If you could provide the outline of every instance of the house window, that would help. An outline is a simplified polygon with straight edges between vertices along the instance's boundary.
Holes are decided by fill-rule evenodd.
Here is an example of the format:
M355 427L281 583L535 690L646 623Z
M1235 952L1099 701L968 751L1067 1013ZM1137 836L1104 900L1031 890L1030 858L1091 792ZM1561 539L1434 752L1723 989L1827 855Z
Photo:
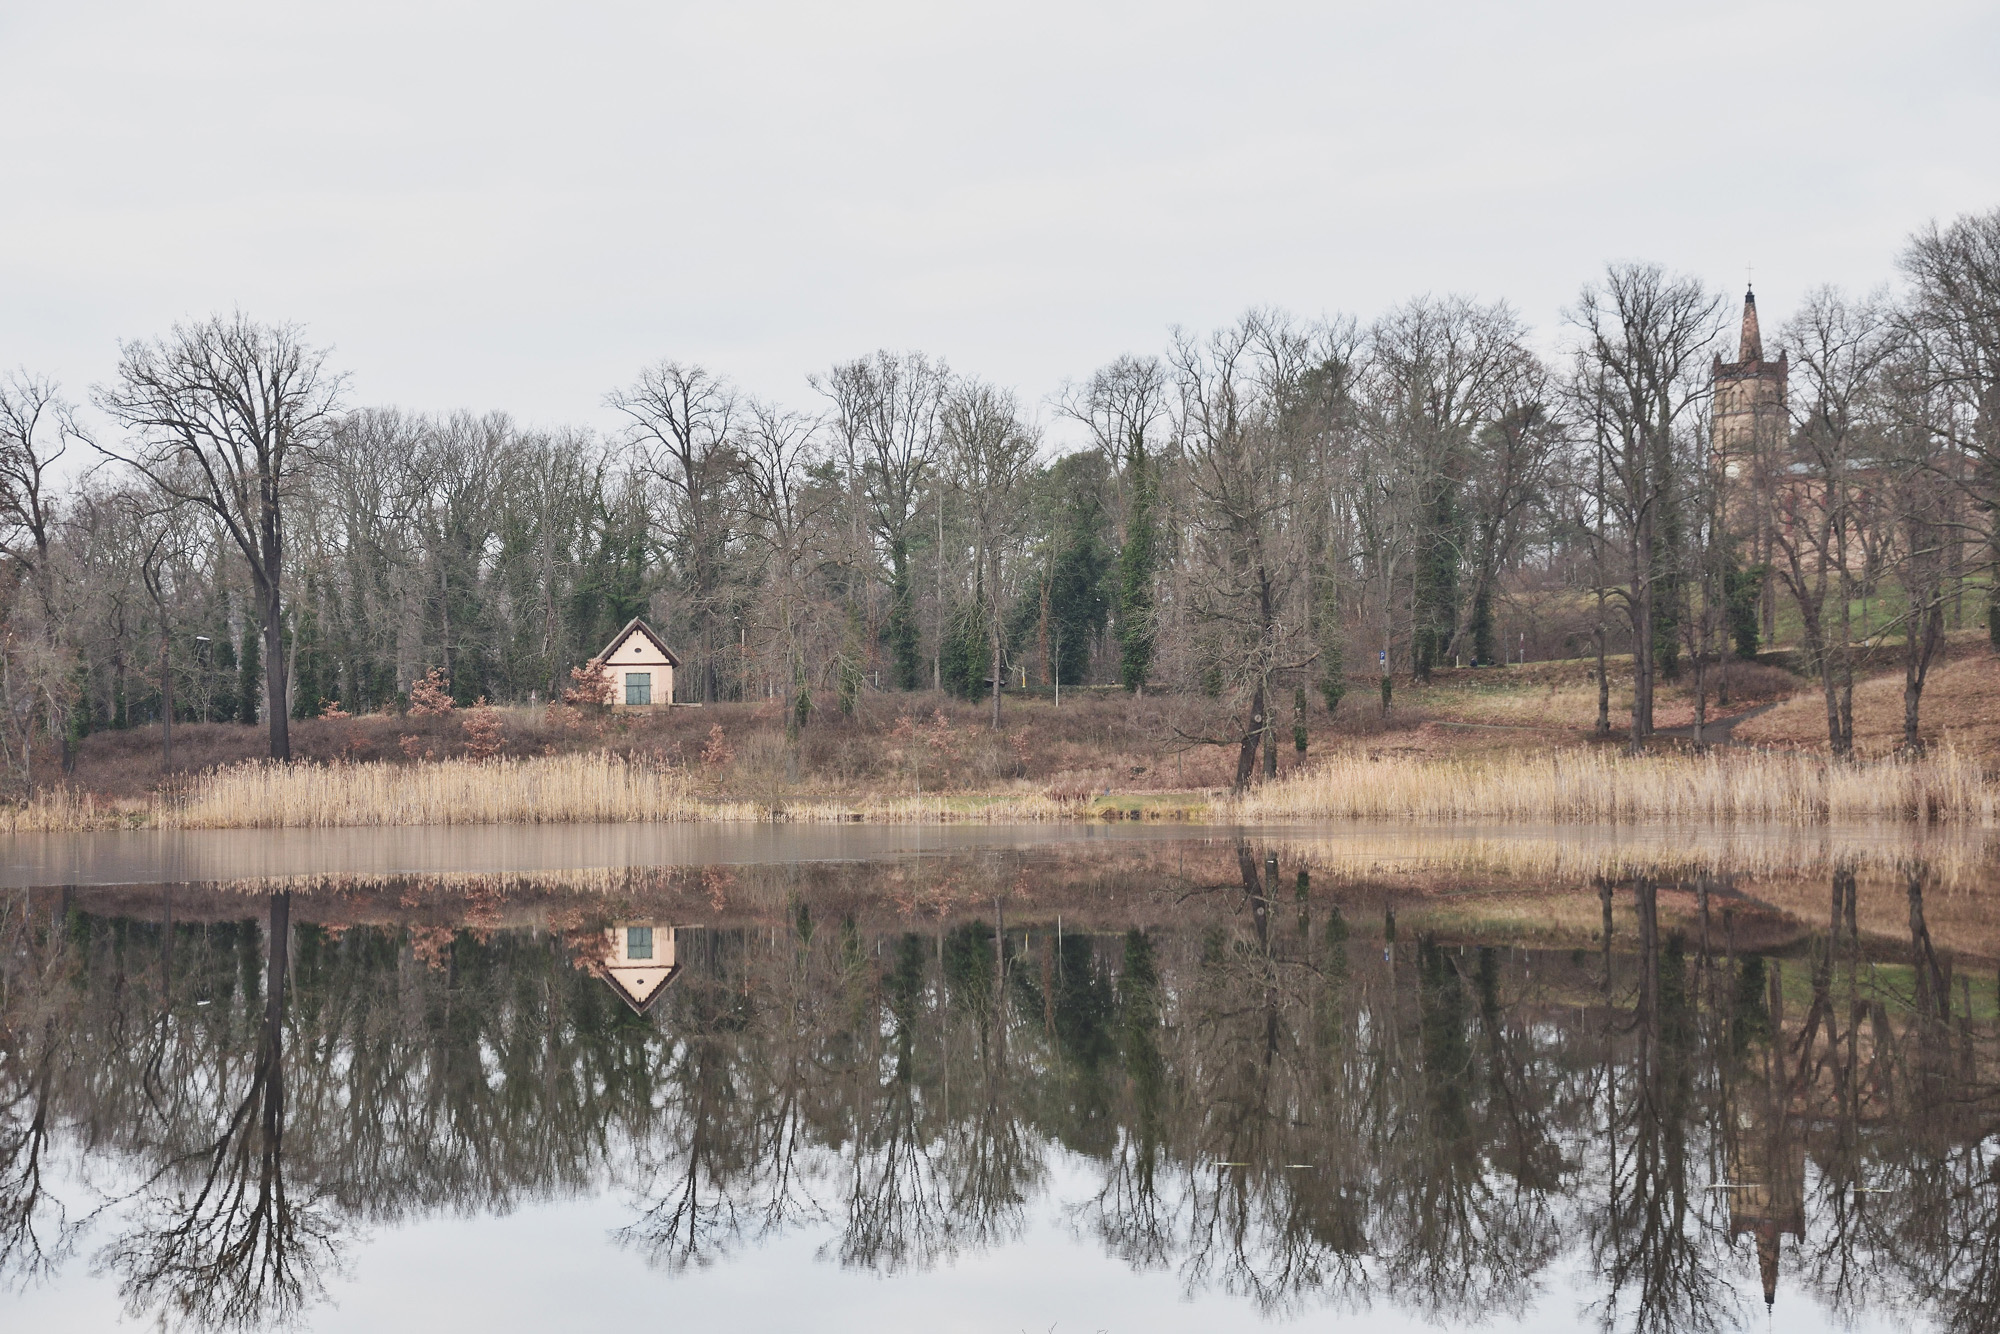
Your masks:
M626 948L625 952L627 960L649 960L653 958L653 929L649 926L626 927Z
M625 677L625 705L651 705L651 672L626 672Z

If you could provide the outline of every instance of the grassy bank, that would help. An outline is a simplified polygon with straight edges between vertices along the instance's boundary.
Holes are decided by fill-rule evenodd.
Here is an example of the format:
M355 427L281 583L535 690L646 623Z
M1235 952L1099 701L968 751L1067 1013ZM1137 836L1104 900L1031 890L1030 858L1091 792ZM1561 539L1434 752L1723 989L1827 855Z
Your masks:
M1101 794L1019 780L936 794L863 788L829 794L772 783L748 793L688 768L600 753L414 763L238 764L187 777L146 799L106 802L59 787L0 816L0 829L21 832L143 827L182 829L661 822L847 821L914 823L1143 819L1256 824L1359 820L1379 821L1701 825L1902 822L1988 826L2000 815L2000 791L1975 762L1948 748L1928 759L1833 764L1809 754L1736 751L1631 757L1605 749L1571 749L1446 758L1349 751L1310 764L1236 799L1218 791Z

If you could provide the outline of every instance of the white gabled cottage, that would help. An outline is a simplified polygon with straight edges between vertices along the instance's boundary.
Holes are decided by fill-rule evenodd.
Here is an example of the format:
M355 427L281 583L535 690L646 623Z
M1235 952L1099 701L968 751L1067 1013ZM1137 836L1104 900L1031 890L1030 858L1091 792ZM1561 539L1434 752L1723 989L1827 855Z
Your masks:
M667 708L674 698L674 676L680 662L657 633L640 617L633 617L592 662L603 667L609 681L609 705L616 710Z

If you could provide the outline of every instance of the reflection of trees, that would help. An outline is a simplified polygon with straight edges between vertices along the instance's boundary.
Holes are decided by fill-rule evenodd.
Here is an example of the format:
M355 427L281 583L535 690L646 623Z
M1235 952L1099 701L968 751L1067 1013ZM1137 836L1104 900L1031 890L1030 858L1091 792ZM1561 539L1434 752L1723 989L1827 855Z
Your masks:
M231 1102L226 1079L214 1082L212 1108L223 1115L196 1150L176 1158L141 1189L133 1225L105 1249L106 1264L120 1276L122 1294L134 1316L157 1308L166 1317L196 1329L244 1328L288 1321L320 1294L323 1271L337 1262L338 1229L313 1198L296 1198L288 1191L284 1167L285 1109L285 1005L289 927L289 894L269 897L268 970L263 1022L257 1034L254 1062L240 1097Z
M1711 1330L1733 1320L1732 1293L1719 1272L1717 1239L1698 1191L1705 1183L1690 1182L1689 1121L1700 1116L1693 1085L1696 1036L1683 941L1678 935L1660 940L1657 882L1641 876L1634 885L1638 923L1636 1012L1631 1020L1636 1052L1622 1079L1615 1073L1607 1082L1607 1094L1624 1093L1607 1108L1609 1195L1598 1250L1608 1289L1598 1308L1606 1329L1627 1325L1637 1331ZM1712 1159L1703 1175L1714 1175Z
M1113 1256L1280 1312L1392 1302L1436 1321L1526 1308L1563 1255L1589 1251L1605 1286L1596 1313L1609 1328L1700 1329L1733 1324L1747 1228L1778 1213L1706 1189L1792 1161L1813 1232L1795 1270L1832 1305L1914 1302L1967 1331L1996 1323L1994 1025L1966 1018L1966 974L1925 927L1927 880L1911 882L1907 953L1870 961L1855 926L1853 877L1835 876L1827 928L1798 961L1737 954L1726 926L1686 943L1661 925L1660 885L1640 879L1605 889L1638 915L1597 953L1521 952L1407 926L1390 941L1386 915L1333 908L1245 844L1235 885L1177 895L1178 927L1096 934L990 917L880 935L799 898L763 927L683 931L683 976L646 1018L631 1014L549 934L286 926L276 899L266 923L196 924L89 915L0 918L0 1227L14 1273L61 1255L70 1226L49 1210L37 1176L53 1146L78 1142L144 1189L104 1218L117 1237L104 1253L135 1305L208 1325L303 1307L353 1228L438 1212L501 1209L556 1193L617 1187L635 1202L621 1240L664 1269L707 1263L785 1228L825 1227L827 1259L890 1274L1018 1238L1059 1154L1095 1177L1067 1216Z
M1434 1320L1468 1309L1518 1311L1526 1304L1557 1247L1547 1208L1549 1165L1520 1124L1521 1110L1546 1099L1535 1074L1522 1070L1513 1054L1513 1038L1496 1024L1487 1030L1483 1063L1474 1052L1472 1009L1459 953L1420 937L1416 952L1417 1063L1399 1092L1397 1171L1389 1182L1391 1208L1385 1212L1381 1233L1390 1285ZM1508 1139L1516 1140L1512 1176L1488 1168Z
M10 1040L0 1047L0 1068L5 1070L4 1094L0 1094L0 1282L37 1280L53 1270L67 1254L71 1234L66 1213L48 1191L44 1177L50 1130L50 1087L57 1063L57 1037L52 1020L18 1044Z

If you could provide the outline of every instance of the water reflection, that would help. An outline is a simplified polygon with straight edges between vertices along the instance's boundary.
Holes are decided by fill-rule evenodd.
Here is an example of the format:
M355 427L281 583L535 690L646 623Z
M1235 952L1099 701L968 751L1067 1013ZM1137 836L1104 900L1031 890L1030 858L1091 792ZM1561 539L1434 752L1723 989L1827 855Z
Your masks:
M1575 894L1542 894L1543 915L1586 924L1566 943L1515 913L1393 883L1328 883L1279 847L1242 843L1076 879L1006 858L889 868L772 868L660 875L610 895L497 896L464 886L385 881L320 895L34 891L9 898L0 928L0 1267L11 1282L53 1277L86 1260L115 1276L131 1313L189 1329L250 1328L292 1321L337 1286L344 1255L371 1231L580 1191L613 1192L630 1205L616 1240L670 1276L798 1228L822 1238L822 1261L895 1275L1019 1241L1044 1203L1107 1253L1192 1291L1227 1291L1267 1314L1394 1307L1451 1326L1549 1307L1615 1330L1726 1330L1790 1299L1842 1313L1908 1307L1953 1330L2000 1327L1995 977L1965 903L1941 900L1929 867L1822 877L1814 916L1772 908L1807 893L1710 876L1608 876ZM89 1189L58 1199L44 1179L56 1154L79 1156ZM1057 1156L1088 1165L1088 1189L1051 1197ZM1580 1295L1557 1280L1576 1268L1592 1277Z

